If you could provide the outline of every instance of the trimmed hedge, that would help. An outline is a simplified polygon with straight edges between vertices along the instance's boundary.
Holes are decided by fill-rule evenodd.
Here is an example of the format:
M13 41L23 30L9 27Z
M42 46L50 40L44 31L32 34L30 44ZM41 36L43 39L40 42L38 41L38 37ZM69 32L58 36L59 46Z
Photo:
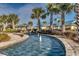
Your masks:
M14 29L6 29L5 33L6 32L16 32L16 30Z

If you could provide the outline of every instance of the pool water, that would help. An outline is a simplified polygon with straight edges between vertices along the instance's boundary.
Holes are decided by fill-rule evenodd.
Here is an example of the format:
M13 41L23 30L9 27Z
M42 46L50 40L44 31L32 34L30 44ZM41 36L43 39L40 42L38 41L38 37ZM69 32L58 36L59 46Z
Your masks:
M57 38L45 35L41 35L41 43L38 35L30 35L30 37L28 39L21 43L17 44L5 49L1 50L1 53L6 55L9 56L65 56L66 54L65 48L62 42L59 40Z

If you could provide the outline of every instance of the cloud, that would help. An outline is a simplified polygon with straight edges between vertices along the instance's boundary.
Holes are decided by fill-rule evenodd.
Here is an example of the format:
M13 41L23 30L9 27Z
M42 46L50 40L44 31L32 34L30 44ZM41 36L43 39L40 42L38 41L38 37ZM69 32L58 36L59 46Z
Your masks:
M24 7L19 8L17 14L18 14L20 19L21 19L20 23L25 22L27 23L30 19L31 13L32 13L32 9L38 7L43 7L43 5L41 4L27 4L23 6Z
M13 13L17 13L15 12L16 10L14 8L10 7L6 4L0 4L0 15Z
M20 20L19 23L27 23L30 20L30 16L31 16L32 10L33 8L36 8L36 7L45 7L44 4L40 4L40 3L39 4L36 4L36 3L31 3L31 4L24 4L23 6L22 4L17 4L15 5L15 4L5 4L4 2L3 4L0 4L0 15L3 15L3 14L11 14L11 13L14 13L18 15ZM36 22L35 20L34 22ZM18 6L17 6L18 5ZM21 6L20 5L21 5Z

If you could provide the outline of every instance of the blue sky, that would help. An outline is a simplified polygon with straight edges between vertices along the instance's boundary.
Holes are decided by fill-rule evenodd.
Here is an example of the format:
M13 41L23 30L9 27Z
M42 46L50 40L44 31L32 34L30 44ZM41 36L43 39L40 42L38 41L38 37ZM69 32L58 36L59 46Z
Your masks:
M0 15L7 14L9 14L14 13L18 15L20 20L19 23L20 24L25 23L29 23L27 22L31 20L31 18L30 18L32 11L32 9L38 7L42 7L44 10L46 8L46 4L38 3L35 4L34 2L34 4L30 3L25 3L27 4L21 3L8 3L10 4L6 3L4 4L0 4ZM70 12L72 13L66 15L66 21L74 20L75 13L74 12ZM37 20L35 19L33 22L35 27L37 24ZM48 23L48 25L50 21L49 20L49 16L45 19ZM41 22L43 21L45 20L41 20Z

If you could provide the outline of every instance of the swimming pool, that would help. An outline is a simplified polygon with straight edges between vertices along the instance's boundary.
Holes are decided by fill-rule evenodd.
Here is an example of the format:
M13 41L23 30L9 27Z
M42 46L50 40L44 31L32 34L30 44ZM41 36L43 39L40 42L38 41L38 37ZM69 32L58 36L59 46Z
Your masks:
M21 43L17 44L5 49L1 50L0 53L4 54L8 56L65 56L66 54L65 47L63 43L58 39L54 37L45 35L41 35L41 42L39 36L37 35L30 35L28 39Z

